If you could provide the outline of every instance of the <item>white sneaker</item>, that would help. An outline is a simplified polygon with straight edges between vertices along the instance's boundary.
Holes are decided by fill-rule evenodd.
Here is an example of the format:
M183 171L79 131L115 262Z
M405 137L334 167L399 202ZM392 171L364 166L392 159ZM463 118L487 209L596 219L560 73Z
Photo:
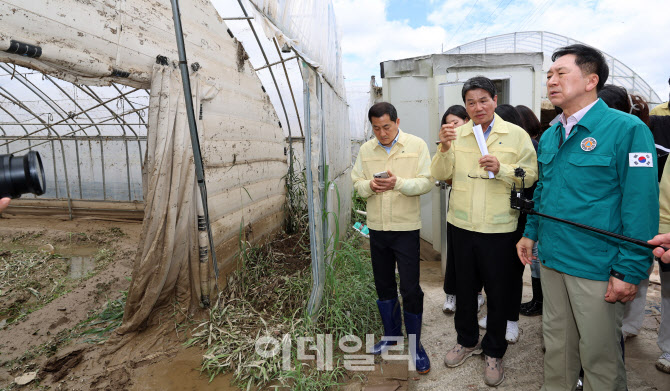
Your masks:
M454 313L456 309L456 296L454 295L447 294L446 297L442 310L445 314Z
M661 371L670 374L670 353L666 352L664 352L658 359L656 363L656 368Z
M478 323L480 328L482 329L486 329L487 325L487 317L486 315L480 319Z
M507 324L505 338L509 343L513 344L517 342L519 338L519 333L518 322L514 321L507 321Z
M481 292L479 292L477 297L478 309L478 313L481 309L481 306L485 303L483 295Z

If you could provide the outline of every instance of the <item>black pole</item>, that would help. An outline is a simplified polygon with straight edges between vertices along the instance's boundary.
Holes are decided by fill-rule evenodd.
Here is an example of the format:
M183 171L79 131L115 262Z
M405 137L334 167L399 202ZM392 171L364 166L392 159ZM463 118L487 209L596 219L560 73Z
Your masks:
M666 252L668 249L662 246L658 246L652 245L644 241L628 237L593 227L582 224L559 218L541 213L534 211L536 210L525 210L522 212L532 215L536 215L572 225L581 228L595 232L629 242L652 250L658 247L663 248Z
M171 0L175 30L179 59L179 64L183 85L187 117L190 131L197 181L202 199L205 221L207 229L215 277L215 287L218 296L218 279L219 271L215 251L208 210L206 185L205 181L203 164L193 106L191 89L182 28L179 9L178 0Z

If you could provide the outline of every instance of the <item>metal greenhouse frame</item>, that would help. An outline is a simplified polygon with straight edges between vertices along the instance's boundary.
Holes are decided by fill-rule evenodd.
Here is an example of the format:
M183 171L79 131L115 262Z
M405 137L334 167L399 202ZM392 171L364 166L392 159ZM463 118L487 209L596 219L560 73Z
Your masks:
M127 203L142 204L141 173L143 165L143 153L146 149L146 117L148 97L146 90L113 84L105 87L94 87L67 82L15 65L0 63L0 147L3 153L21 154L31 150L36 150L43 154L47 179L47 191L38 204L30 205L14 205L18 208L54 209L46 201L65 200L67 204L67 213L71 219L77 211L86 212L108 209L109 205L92 206L73 206L73 200L104 201L120 204ZM110 166L121 164L125 178L110 178ZM108 143L120 143L121 150L106 148ZM90 184L100 182L97 187ZM123 158L118 162L119 153Z
M560 47L583 42L564 36L544 31L528 31L511 33L488 37L464 44L442 52L448 54L495 53L509 53L542 52L545 57L544 72L548 70L551 56L554 50ZM603 53L610 68L610 74L607 83L624 87L630 93L638 94L652 106L662 102L659 96L644 79L630 68L617 59L607 53Z

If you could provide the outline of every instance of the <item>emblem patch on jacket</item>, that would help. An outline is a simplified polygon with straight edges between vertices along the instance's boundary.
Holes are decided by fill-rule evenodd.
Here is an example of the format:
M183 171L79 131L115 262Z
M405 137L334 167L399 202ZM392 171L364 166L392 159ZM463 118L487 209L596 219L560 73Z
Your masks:
M591 151L596 148L597 143L595 139L591 137L587 137L581 141L581 148L585 151Z
M629 153L629 167L653 167L653 159L651 153L643 153L637 152L639 153Z

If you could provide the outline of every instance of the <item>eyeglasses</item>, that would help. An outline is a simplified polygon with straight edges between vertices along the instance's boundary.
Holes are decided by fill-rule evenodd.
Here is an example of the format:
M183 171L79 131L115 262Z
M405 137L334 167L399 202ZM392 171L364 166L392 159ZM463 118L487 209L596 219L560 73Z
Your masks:
M481 167L477 165L477 166L472 169L467 175L469 178L476 179L496 179L494 178L490 178L489 176L489 172L485 170Z

